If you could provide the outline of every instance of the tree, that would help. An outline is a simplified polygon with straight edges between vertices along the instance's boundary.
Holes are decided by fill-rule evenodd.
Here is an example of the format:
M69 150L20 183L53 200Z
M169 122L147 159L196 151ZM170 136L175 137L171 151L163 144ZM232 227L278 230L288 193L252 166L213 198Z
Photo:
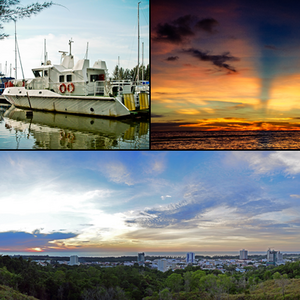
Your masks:
M284 298L286 286L290 283L288 279L288 278L287 274L280 275L277 271L275 274L274 272L273 278L274 278L277 285L281 288L282 292L282 295Z
M181 275L179 274L174 273L167 277L166 282L167 287L169 287L172 291L177 292L179 292L181 290L182 286L182 282L183 280Z
M35 3L28 5L24 7L17 6L20 2L20 0L0 0L0 29L3 29L2 23L12 21L26 17L29 17L36 14L49 7L53 5L53 3L51 2L44 2L43 4ZM8 35L4 33L0 33L0 39L2 39L8 36Z

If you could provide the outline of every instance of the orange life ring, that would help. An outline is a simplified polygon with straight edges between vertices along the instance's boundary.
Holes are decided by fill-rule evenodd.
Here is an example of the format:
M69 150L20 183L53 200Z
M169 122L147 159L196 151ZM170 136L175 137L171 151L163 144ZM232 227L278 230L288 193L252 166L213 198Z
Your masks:
M59 91L62 93L65 93L66 91L66 86L63 82L59 87Z
M67 88L68 92L72 93L73 91L74 93L75 87L73 83L69 83L71 84L68 84Z

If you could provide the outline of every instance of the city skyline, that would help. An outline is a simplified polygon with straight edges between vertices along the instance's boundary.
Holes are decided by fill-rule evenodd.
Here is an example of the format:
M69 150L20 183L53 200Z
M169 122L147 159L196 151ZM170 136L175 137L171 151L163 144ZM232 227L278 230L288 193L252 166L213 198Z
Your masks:
M81 257L88 253L127 253L176 252L230 252L246 248L249 252L264 251L271 247L284 252L297 251L300 237L299 228L299 196L300 151L264 152L235 152L225 151L193 152L167 151L161 152L137 151L95 152L91 151L51 152L8 152L2 151L0 156L5 174L1 181L0 199L2 206L0 213L0 253L8 252L53 253L73 253Z
M33 78L32 68L38 68L44 60L44 40L46 38L48 58L53 64L60 64L61 55L59 51L69 51L69 41L72 37L72 53L76 62L85 57L88 42L88 56L91 68L96 60L106 61L108 70L111 76L120 57L120 67L131 69L137 65L138 47L138 21L137 16L138 2L133 0L111 1L95 0L79 1L63 0L31 17L18 20L16 24L18 42L25 78ZM15 22L3 23L4 28L0 31L10 35L9 37L0 41L2 58L0 62L2 66L2 72L5 72L5 64L7 60L8 76L10 64L15 68ZM144 43L144 65L149 64L149 0L140 2L140 65L142 61L142 43ZM22 0L19 6L25 6L35 2L30 0ZM18 56L18 79L23 79ZM12 69L13 78L16 72Z
M226 2L218 0L212 2L191 0L187 2L166 0L162 1L154 0L151 4L151 43L152 83L152 131L219 131L270 130L299 130L299 93L298 88L300 80L299 68L300 64L299 13L300 7L298 2L269 1L231 0Z

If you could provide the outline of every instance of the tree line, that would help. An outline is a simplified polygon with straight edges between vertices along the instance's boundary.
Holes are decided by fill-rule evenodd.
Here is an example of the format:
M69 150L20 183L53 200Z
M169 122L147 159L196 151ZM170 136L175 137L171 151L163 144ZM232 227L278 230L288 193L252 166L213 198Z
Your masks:
M295 262L276 267L249 267L246 273L234 272L230 269L224 274L218 270L203 270L199 267L188 266L186 269L170 270L164 273L147 267L143 267L136 264L132 267L125 266L107 267L102 267L95 265L68 266L55 263L42 267L29 259L17 258L12 258L8 256L0 256L0 285L6 285L20 292L37 298L41 300L55 299L94 300L110 299L119 300L147 300L180 299L184 300L195 299L274 299L276 294L276 299L298 299L300 292L300 262Z
M129 80L136 81L137 79L137 66L136 66L132 69L123 69L123 68L116 65L116 66L112 74L112 79L115 80ZM142 78L147 81L151 80L150 79L150 69L149 64L146 66L140 66L139 69L139 80L142 80Z

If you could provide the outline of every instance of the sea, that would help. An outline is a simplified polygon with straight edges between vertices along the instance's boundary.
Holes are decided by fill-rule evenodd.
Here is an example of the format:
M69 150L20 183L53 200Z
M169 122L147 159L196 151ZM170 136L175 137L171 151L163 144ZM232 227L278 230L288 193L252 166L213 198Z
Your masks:
M81 116L59 113L55 113L38 111L34 111L32 115L26 115L26 111L7 104L0 104L0 149L14 150L15 149L54 149L58 150L69 149L133 149L137 150L144 149L149 149L149 118L111 119L86 116Z
M128 252L115 251L111 252L104 251L94 252L72 251L64 251L42 252L13 252L7 251L1 252L0 250L0 255L18 256L20 255L27 256L34 255L47 256L45 255L52 256L69 257L73 255L77 255L79 257L112 257L133 256L137 256L138 252ZM218 256L238 256L240 255L239 251L194 251L196 256L211 256L209 257ZM187 252L148 252L144 250L138 251L140 252L144 252L146 256L175 257L186 257ZM248 255L266 255L268 251L248 251ZM281 253L286 254L300 254L300 251L280 251Z
M300 149L300 131L222 131L151 131L151 149L188 150L196 149L209 150L255 150L290 149Z

